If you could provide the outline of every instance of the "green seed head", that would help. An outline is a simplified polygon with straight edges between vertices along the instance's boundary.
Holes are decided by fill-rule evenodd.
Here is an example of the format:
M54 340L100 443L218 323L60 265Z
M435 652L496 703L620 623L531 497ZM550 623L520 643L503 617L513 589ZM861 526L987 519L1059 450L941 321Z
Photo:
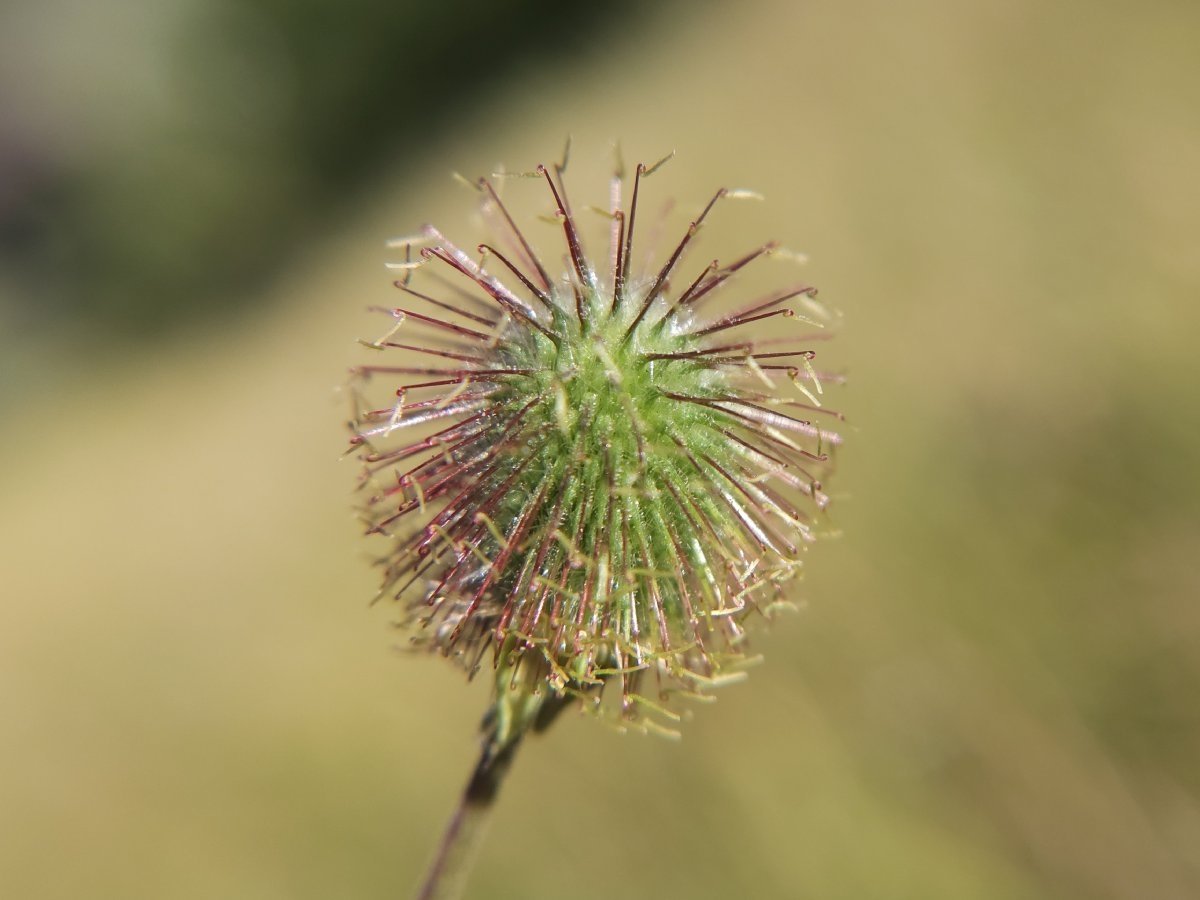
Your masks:
M706 266L685 264L696 234L716 203L734 192L719 191L656 266L639 273L632 267L640 188L655 167L637 166L627 208L621 175L613 178L610 246L603 264L587 255L566 199L561 167L537 169L566 243L562 271L551 270L514 222L488 179L477 182L497 241L469 254L429 227L419 239L401 241L404 307L388 310L392 329L370 346L395 360L356 369L359 382L399 381L388 403L362 403L355 414L353 443L364 462L364 505L371 532L389 536L382 592L402 602L416 643L462 660L472 674L485 665L497 671L499 729L518 736L547 714L546 700L579 697L598 707L608 685L618 686L622 719L652 725L649 710L672 716L671 695L695 694L740 674L747 662L745 621L782 603L827 498L821 487L837 437L824 423L839 417L821 406L822 386L836 377L819 373L809 345L826 316L808 285L794 285L764 296L738 297L738 272L778 250L772 243ZM755 345L749 336L766 323L780 336Z

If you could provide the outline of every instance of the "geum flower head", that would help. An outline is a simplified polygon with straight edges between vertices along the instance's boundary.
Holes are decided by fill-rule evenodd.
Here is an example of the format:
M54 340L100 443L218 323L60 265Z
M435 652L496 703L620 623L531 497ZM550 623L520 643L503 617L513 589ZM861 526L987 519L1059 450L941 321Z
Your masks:
M370 346L397 359L356 369L359 379L403 381L384 405L363 404L352 427L364 468L365 507L370 531L391 536L382 591L403 602L417 643L462 660L472 673L487 665L497 671L497 699L489 721L494 747L519 738L575 696L597 706L607 685L620 688L620 718L649 726L654 710L675 718L671 694L695 694L739 674L748 660L744 639L745 620L782 602L827 499L822 486L838 436L822 423L839 417L821 404L822 384L838 378L815 368L812 346L828 316L804 283L752 298L737 297L742 270L779 251L774 242L682 272L698 231L719 201L743 192L718 190L665 257L646 271L634 270L640 190L660 164L636 167L626 208L627 181L619 171L612 179L607 257L588 255L562 179L564 165L536 168L563 237L562 266L552 267L515 223L491 179L479 179L483 215L496 239L468 253L430 226L417 239L401 239L404 305L387 311L392 328ZM783 336L754 344L749 334L766 323Z

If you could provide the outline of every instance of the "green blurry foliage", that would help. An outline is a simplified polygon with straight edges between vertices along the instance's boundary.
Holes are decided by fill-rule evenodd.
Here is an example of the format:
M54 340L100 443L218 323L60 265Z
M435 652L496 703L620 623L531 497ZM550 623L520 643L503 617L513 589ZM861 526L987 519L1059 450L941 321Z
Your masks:
M585 59L636 5L626 0L603 4L564 4L539 0L429 2L354 0L345 3L175 0L148 7L142 0L116 0L101 10L78 4L45 7L21 3L0 13L0 47L9 58L0 65L0 174L9 185L0 195L0 282L10 289L0 314L22 330L79 327L91 334L150 336L177 322L228 309L280 269L302 241L353 206L384 168L416 160L439 132L481 113L501 95L510 75L530 66L560 67Z

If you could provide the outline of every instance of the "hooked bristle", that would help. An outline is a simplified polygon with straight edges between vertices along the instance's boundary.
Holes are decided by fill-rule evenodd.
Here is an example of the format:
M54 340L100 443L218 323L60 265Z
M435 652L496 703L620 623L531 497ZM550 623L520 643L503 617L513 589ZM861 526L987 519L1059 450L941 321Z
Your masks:
M656 166L636 166L630 206L623 208L624 176L613 177L610 247L602 267L586 254L559 167L538 166L565 244L563 270L554 277L504 206L491 179L478 180L485 214L497 235L470 255L430 227L421 239L404 239L399 288L409 300L389 311L390 329L368 347L403 354L396 365L366 365L355 370L360 383L400 375L391 401L355 411L353 442L364 464L365 514L370 530L390 537L382 593L402 602L417 643L462 660L469 670L494 665L515 681L519 666L536 666L546 689L596 698L607 683L620 684L623 716L633 719L674 692L694 693L720 682L746 662L744 620L783 601L828 498L823 488L838 435L824 424L841 418L821 405L822 386L838 377L817 370L812 347L816 289L798 284L753 299L727 300L744 269L778 250L771 242L722 263L715 259L673 285L698 232L720 201L739 192L718 190L657 269L637 274L632 263L639 191ZM749 333L766 323L796 335L756 344ZM641 686L653 676L655 700Z

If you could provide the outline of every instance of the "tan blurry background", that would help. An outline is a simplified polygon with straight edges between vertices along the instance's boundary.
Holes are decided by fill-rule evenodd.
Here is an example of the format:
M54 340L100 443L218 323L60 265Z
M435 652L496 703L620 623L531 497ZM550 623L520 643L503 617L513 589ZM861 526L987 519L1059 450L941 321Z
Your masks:
M600 202L607 141L619 137L632 160L679 150L666 184L687 208L720 184L758 188L768 200L737 217L807 253L811 278L847 320L838 344L822 351L852 374L838 401L853 420L834 487L841 539L816 546L800 596L808 605L759 641L767 663L694 716L680 745L571 718L522 750L471 886L477 898L1183 898L1200 896L1200 425L1196 344L1200 331L1200 10L1195 3L763 2L632 15L578 66L540 67L535 54L495 101L449 125L319 231L298 260L267 279L265 307L98 359L85 341L44 335L20 348L0 438L0 896L18 898L385 898L409 894L471 765L484 693L442 662L397 654L390 609L366 607L376 579L349 507L355 464L340 461L346 404L336 389L377 326L362 310L392 301L382 241L431 220L453 233L473 199L447 176L552 160L569 131L581 158L574 192ZM407 87L395 114L417 118L436 89Z

